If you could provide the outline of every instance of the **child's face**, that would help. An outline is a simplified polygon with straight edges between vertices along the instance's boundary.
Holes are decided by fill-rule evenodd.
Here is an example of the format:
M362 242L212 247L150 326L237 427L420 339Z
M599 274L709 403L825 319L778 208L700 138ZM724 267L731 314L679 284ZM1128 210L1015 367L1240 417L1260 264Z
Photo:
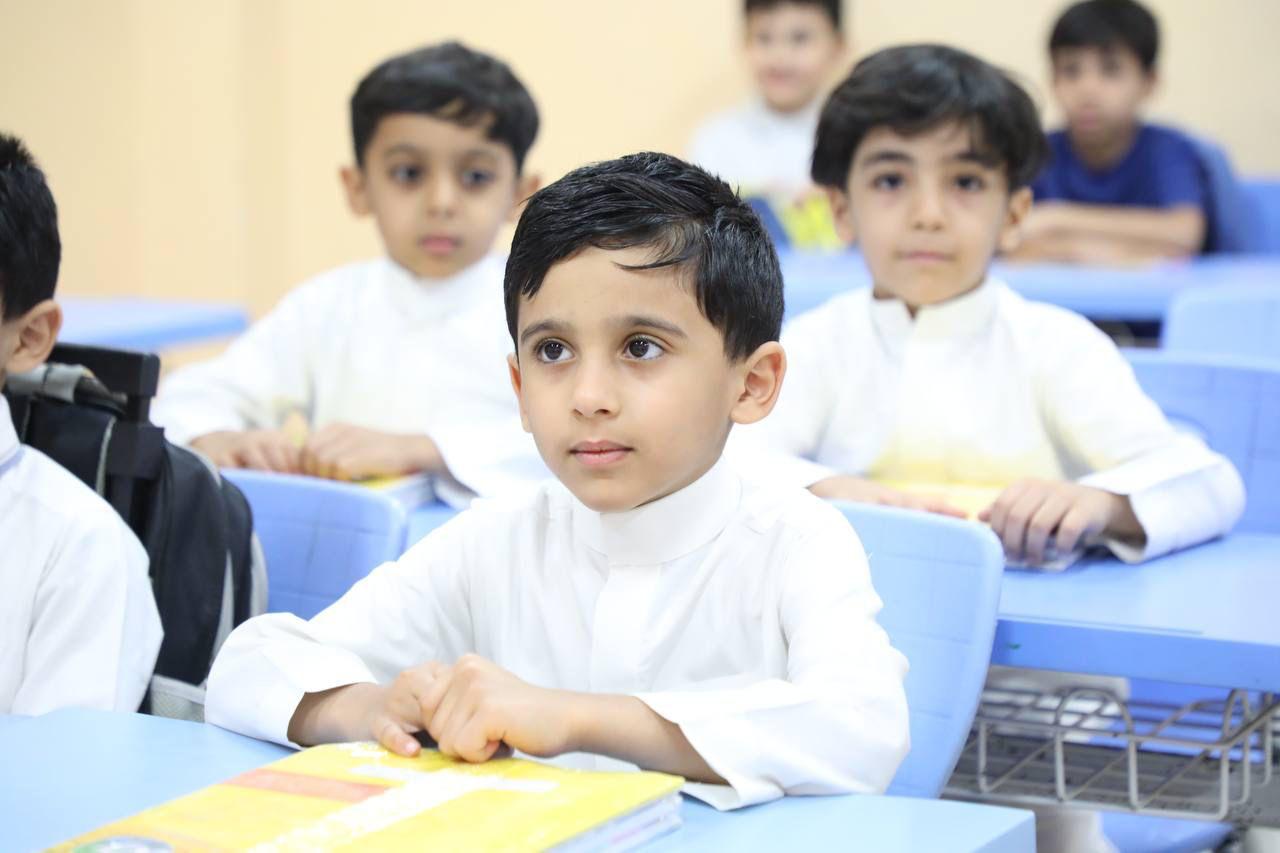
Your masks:
M772 8L750 12L746 22L746 57L758 87L768 105L779 112L790 112L804 108L817 97L842 53L843 41L824 11L815 6L807 4L784 3Z
M1067 124L1073 137L1083 142L1106 141L1119 134L1127 133L1138 122L1140 109L1154 87L1154 75L1144 69L1139 59L1130 49L1083 47L1057 49L1052 56L1054 94L1064 113Z
M359 215L372 213L389 255L402 267L421 278L449 277L479 260L488 252L502 224L509 220L527 185L517 177L513 154L506 145L486 138L485 123L467 127L428 115L403 113L381 119L366 149L363 168L349 167L342 172L352 210Z
M869 131L855 152L844 192L832 192L833 209L840 222L858 241L872 275L877 297L901 299L911 309L942 302L974 289L982 282L995 249L1011 250L1016 245L1017 227L1030 205L1030 191L1024 187L1010 196L1003 168L983 163L974 151L969 126L951 122L906 138L884 126Z
M727 359L721 334L703 315L689 287L675 269L627 270L618 265L646 263L653 253L646 246L614 251L590 248L552 267L534 297L520 301L516 355L509 363L523 421L552 472L586 506L601 512L625 511L673 493L696 480L718 460L732 422L748 422L764 416L772 405L772 397L763 405L752 394L760 389L753 365L773 357L779 383L783 366L779 344L766 344L741 363Z

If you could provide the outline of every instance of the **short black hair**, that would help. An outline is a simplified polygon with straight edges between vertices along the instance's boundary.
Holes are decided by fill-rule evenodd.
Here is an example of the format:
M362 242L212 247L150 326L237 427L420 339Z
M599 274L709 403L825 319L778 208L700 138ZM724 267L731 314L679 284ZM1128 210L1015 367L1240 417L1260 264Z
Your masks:
M667 154L643 152L578 168L531 196L518 222L506 266L504 292L508 328L518 350L517 321L520 299L534 297L551 267L590 246L613 251L639 246L653 247L653 259L633 269L680 268L689 275L700 311L723 336L726 355L733 360L744 358L762 344L779 338L784 307L782 277L776 253L765 229L755 212L723 181L700 168Z
M9 320L24 314L38 303L53 296L59 271L61 252L56 205L43 174L30 153L18 138L0 132L0 319Z
M959 122L969 124L976 153L990 158L992 164L1003 168L1011 191L1030 184L1047 158L1047 144L1035 104L1025 90L1006 73L971 54L946 46L925 44L894 47L878 51L858 62L849 76L829 95L819 119L810 175L817 184L844 189L855 153L867 133L881 125L908 136L930 130L944 123Z
M1068 7L1057 20L1050 34L1049 49L1051 55L1059 49L1089 47L1108 49L1120 46L1133 52L1147 72L1154 70L1159 48L1159 27L1156 19L1146 7L1134 0L1086 0Z
M539 120L537 108L529 92L506 64L491 56L470 49L455 40L425 47L387 59L372 70L361 80L350 100L351 124L357 165L363 166L365 152L382 118L395 113L417 113L431 115L466 127L487 123L487 137L510 147L518 172L538 132Z
M842 26L842 0L744 0L744 16L748 16L752 13L758 11L767 11L783 5L802 5L813 6L826 13L835 31L840 33Z

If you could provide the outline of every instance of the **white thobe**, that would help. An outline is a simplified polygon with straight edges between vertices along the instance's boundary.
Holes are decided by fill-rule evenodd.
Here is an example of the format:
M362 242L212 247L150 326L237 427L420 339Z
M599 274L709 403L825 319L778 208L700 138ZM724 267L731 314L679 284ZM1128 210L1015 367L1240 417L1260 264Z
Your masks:
M284 613L261 616L239 627L222 648L210 676L205 719L245 734L286 744L289 722L303 694L358 682L389 683L400 671L432 659L450 663L466 652L476 652L536 686L633 695L681 729L696 750L730 786L690 785L690 792L724 809L793 794L884 791L907 750L908 730L903 680L907 664L874 619L880 607L857 536L838 511L801 490L747 486L723 461L682 491L635 510L607 515L590 511L554 481L520 501L483 501L428 537L397 562L382 566L309 622ZM562 756L564 764L604 769L624 765L599 757Z
M690 159L747 194L781 193L793 196L811 187L810 167L821 100L795 113L780 113L771 109L758 97L710 118L695 133L690 150Z
M6 400L0 396L0 589L0 713L36 715L67 707L136 711L151 678L163 632L148 577L148 558L140 543L112 507L65 469L34 448L19 445Z
M324 273L286 295L276 307L214 359L176 371L163 382L151 416L173 442L184 443L209 432L279 427L292 412L301 413L313 431L337 421L387 432L426 434L435 442L451 475L440 482L440 495L455 506L468 504L472 494L489 495L533 485L548 475L529 436L522 429L505 359L513 348L506 324L502 296L503 260L489 256L447 280L418 279L386 257L354 264Z
M1111 341L1083 317L1057 307L1027 301L998 281L991 281L949 302L920 308L913 320L902 301L873 298L870 287L851 291L792 321L781 336L789 365L776 409L763 422L733 434L730 456L751 452L775 476L804 486L839 472L883 480L1002 487L1024 477L1072 480L1128 497L1147 538L1143 548L1109 540L1104 543L1123 560L1140 561L1201 542L1228 531L1243 511L1243 485L1232 464L1195 437L1176 430L1137 383L1132 369Z

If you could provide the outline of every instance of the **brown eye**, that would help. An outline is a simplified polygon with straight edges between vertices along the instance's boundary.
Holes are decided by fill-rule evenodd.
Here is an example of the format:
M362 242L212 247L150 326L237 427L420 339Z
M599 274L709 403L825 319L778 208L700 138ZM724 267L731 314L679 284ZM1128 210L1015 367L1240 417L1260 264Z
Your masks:
M652 360L659 357L664 353L662 347L654 341L646 338L635 338L627 343L626 350L629 357L638 360Z
M552 340L540 344L537 350L537 355L539 360L547 363L555 363L565 360L567 353L567 347L561 342Z

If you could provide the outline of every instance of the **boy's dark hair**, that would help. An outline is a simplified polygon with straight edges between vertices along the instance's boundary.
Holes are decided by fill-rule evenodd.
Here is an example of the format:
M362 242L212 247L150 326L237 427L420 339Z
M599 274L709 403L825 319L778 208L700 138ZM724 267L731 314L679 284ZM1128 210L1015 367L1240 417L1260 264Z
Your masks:
M1057 20L1052 30L1049 41L1050 54L1065 48L1095 47L1104 50L1120 46L1133 52L1147 72L1152 71L1155 65L1159 46L1159 32L1157 20L1147 8L1134 0L1086 0L1068 7Z
M638 246L653 248L652 260L633 269L679 268L688 275L701 312L723 335L726 355L733 360L744 358L765 342L778 340L783 312L782 278L777 255L757 215L725 182L701 169L668 154L645 152L580 167L531 196L518 222L506 267L504 291L508 328L517 347L517 319L520 299L534 297L551 267L590 246L613 251Z
M1047 156L1047 146L1036 107L1027 93L1004 72L968 53L942 45L911 45L880 50L857 63L852 72L829 96L819 119L810 175L817 184L843 189L856 151L869 131L882 126L906 136L924 132L950 121L969 125L975 152L1006 172L1010 191L1028 185L1039 172Z
M744 16L757 11L768 11L783 5L804 5L816 7L827 14L835 31L840 33L842 24L842 0L744 0Z
M470 49L455 40L422 48L387 59L372 70L360 82L350 100L351 121L356 161L363 167L365 151L382 119L394 113L416 113L430 115L467 127L485 124L488 138L506 145L512 150L518 172L522 167L524 159L536 136L539 124L537 108L529 92L506 64L488 55Z
M0 318L7 320L20 316L40 302L53 296L57 280L61 254L56 205L42 173L31 154L17 137L0 133L0 309Z

